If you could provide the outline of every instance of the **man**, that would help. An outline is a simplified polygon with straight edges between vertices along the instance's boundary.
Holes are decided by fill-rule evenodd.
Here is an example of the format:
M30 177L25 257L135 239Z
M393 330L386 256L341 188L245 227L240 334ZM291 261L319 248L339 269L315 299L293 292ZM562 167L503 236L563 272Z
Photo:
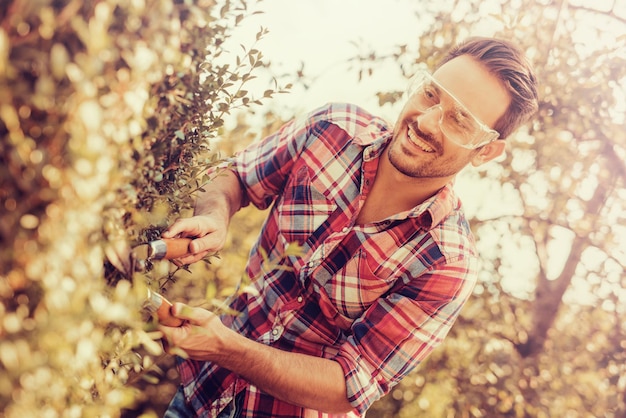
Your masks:
M537 110L537 95L534 74L521 53L507 42L475 37L452 49L432 76L423 71L416 76L408 99L392 131L385 122L353 105L331 104L285 125L280 131L236 155L225 173L215 178L197 200L194 217L176 221L163 236L195 236L182 263L192 263L222 248L231 215L250 202L261 208L273 206L246 268L257 292L242 294L230 305L241 315L218 317L205 310L175 303L174 314L188 322L180 328L161 327L169 343L183 349L190 357L179 364L182 386L165 415L267 417L360 416L417 365L443 340L473 289L479 263L471 232L451 186L455 175L468 164L479 166L502 154L505 146L503 139ZM302 255L285 257L278 268L263 270L263 252L272 260L281 260L289 242L302 245Z

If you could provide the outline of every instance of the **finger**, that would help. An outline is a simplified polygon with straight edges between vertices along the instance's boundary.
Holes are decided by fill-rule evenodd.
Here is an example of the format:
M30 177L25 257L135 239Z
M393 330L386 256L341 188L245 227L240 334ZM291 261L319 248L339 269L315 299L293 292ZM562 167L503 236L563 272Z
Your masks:
M189 323L185 323L182 327L171 327L161 324L159 325L158 329L162 332L163 336L162 340L163 340L164 347L168 352L171 347L176 347L183 341L187 338L190 332L191 325Z
M188 237L197 237L200 233L199 221L194 218L179 218L165 231L163 232L162 236L166 238L172 238L177 236Z
M158 329L162 332L164 341L168 346L172 344L176 337L182 337L182 335L179 331L175 330L179 327L171 327L161 324L159 324Z
M208 251L203 251L203 252L196 254L192 254L184 256L175 259L169 260L172 262L178 267L181 267L185 265L189 265L201 260L211 253Z
M213 315L211 312L205 309L196 307L192 307L183 303L178 302L173 304L172 309L172 315L178 318L188 321L192 324L199 324L211 318Z
M225 238L223 233L219 232L213 232L201 237L192 240L189 246L190 251L194 254L198 254L202 252L208 253L209 252L216 252L222 249L225 242Z
M182 219L178 219L171 225L170 225L168 229L162 233L162 237L167 238L172 238L177 236L182 232L184 231L184 223Z
M167 336L163 330L161 330L161 331L163 335L161 339L161 342L163 347L163 351L167 354L170 350L170 344Z

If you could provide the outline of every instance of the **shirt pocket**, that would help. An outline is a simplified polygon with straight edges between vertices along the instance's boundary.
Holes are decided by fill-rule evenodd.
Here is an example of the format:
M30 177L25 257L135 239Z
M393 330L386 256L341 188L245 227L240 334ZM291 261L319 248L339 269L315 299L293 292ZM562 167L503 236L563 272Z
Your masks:
M323 191L317 189L312 183L309 168L305 166L298 168L295 174L287 185L279 208L279 217L280 229L287 243L295 242L303 244L309 237L329 216L335 210L336 206L333 201L327 198Z
M387 269L373 271L368 262L368 254L361 248L355 256L350 259L342 269L324 284L319 283L320 302L322 310L327 317L334 320L337 325L344 329L349 328L353 321L358 318L375 302L391 289L396 279L393 275L385 275L381 277L381 273Z

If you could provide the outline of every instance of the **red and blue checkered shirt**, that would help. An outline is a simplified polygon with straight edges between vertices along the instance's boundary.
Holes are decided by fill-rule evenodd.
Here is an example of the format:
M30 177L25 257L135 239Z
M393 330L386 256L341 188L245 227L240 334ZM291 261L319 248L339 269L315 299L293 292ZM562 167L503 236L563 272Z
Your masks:
M242 315L222 317L224 323L249 338L285 351L302 353L337 361L344 370L348 398L355 410L343 416L358 417L420 363L445 337L471 292L476 279L478 259L472 234L451 186L446 186L434 196L411 210L366 225L357 225L355 221L374 181L380 156L391 137L391 131L384 121L353 105L332 103L285 125L277 132L234 156L231 168L239 176L247 202L261 208L272 207L248 262L247 271L257 291L240 295L231 306ZM212 363L187 360L178 365L186 398L200 416L213 417L243 391L243 417L327 417L331 415L292 405L271 397L231 372ZM286 247L295 241L302 246L302 255L284 257ZM271 260L282 260L280 267L261 273L265 254Z

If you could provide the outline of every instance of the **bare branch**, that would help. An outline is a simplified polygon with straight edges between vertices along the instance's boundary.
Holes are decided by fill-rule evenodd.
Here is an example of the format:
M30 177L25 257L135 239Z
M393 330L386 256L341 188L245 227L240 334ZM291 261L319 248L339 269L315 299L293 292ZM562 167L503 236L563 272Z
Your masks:
M619 16L615 11L616 5L616 1L614 1L610 9L606 11L601 10L592 8L586 6L578 5L573 5L569 4L567 9L573 10L577 10L591 13L604 15L624 24L626 24L626 18Z

